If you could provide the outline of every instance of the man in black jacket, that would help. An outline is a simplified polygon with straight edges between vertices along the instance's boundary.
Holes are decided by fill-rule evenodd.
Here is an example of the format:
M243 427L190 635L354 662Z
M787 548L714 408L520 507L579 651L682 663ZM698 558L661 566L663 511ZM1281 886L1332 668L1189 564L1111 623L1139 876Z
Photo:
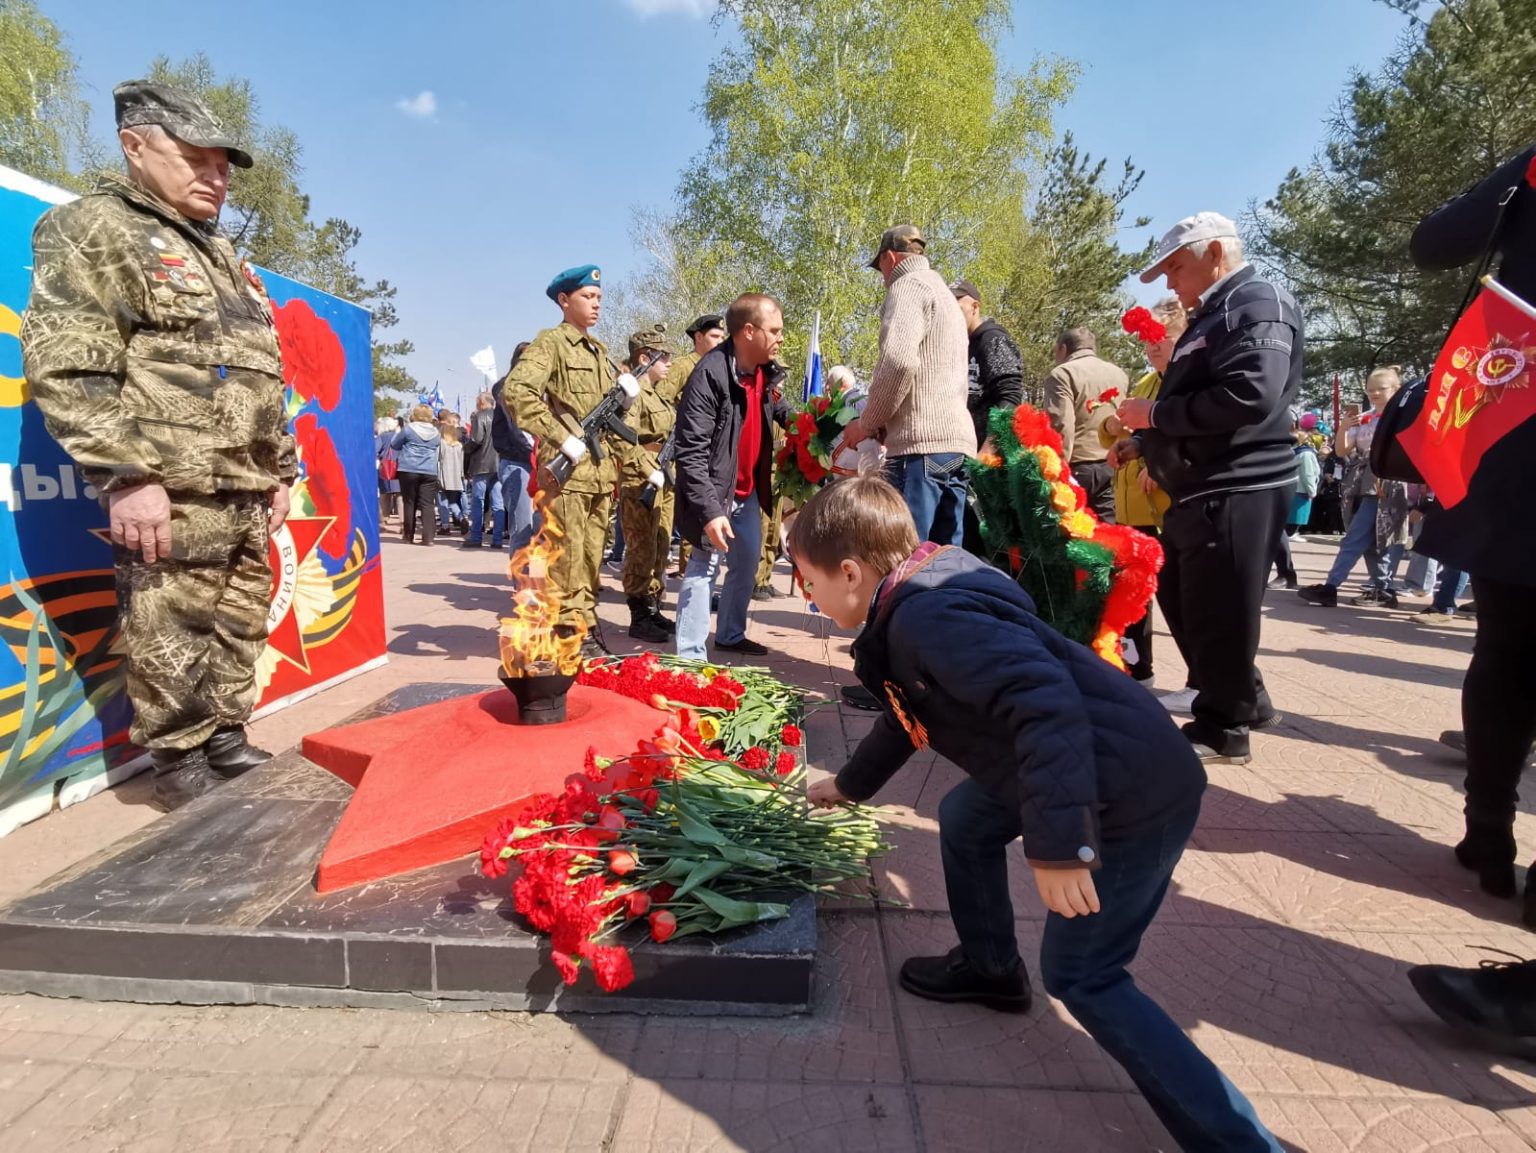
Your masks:
M503 546L504 522L504 498L498 478L499 464L498 455L493 439L494 410L498 407L496 399L491 392L483 392L477 397L476 409L464 431L464 479L470 508L468 532L461 548L482 548L487 498L490 504L492 543L498 549Z
M1191 314L1188 330L1178 339L1157 400L1133 398L1122 403L1117 419L1137 435L1111 449L1111 466L1143 454L1150 474L1173 499L1162 534L1167 559L1160 578L1167 599L1159 598L1171 629L1190 658L1192 682L1200 687L1185 732L1204 760L1245 765L1250 758L1249 730L1278 721L1255 663L1260 634L1261 607L1275 542L1289 509L1296 471L1290 416L1302 375L1303 326L1295 301L1284 289L1260 279L1244 259L1234 223L1220 214L1204 212L1181 221L1165 235L1141 281L1149 283L1161 274Z
M967 406L973 420L978 447L986 441L988 416L993 408L1013 408L1023 401L1022 365L1019 349L1009 333L992 318L982 316L978 289L970 281L960 280L950 286L965 319L969 335L969 380Z
M497 479L506 516L506 527L509 551L514 556L531 543L536 529L529 484L533 468L532 439L521 431L502 400L506 377L492 387L494 408L491 429L492 441L498 460ZM516 346L509 369L515 367L529 342L524 341Z
M716 649L760 657L768 650L744 635L761 549L761 506L772 499L772 420L785 424L788 410L777 395L786 372L774 360L783 339L783 316L777 301L762 294L744 294L726 312L727 340L704 355L690 375L680 399L674 436L677 489L676 527L694 548L685 573L678 601L676 644L679 657L706 659L710 591L723 559L727 566L718 615Z

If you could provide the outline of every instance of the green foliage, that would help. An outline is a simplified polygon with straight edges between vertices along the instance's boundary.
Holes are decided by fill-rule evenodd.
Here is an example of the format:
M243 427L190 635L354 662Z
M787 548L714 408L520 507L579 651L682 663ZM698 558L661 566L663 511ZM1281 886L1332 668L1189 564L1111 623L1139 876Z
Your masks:
M1273 198L1251 212L1247 230L1254 259L1291 282L1308 323L1307 398L1316 403L1329 396L1335 371L1356 388L1371 368L1384 363L1403 364L1411 373L1428 370L1465 289L1469 272L1426 273L1413 266L1407 244L1415 225L1438 205L1480 179L1536 138L1536 90L1525 80L1536 68L1536 0L1468 0L1437 6L1427 20L1415 18L1377 74L1356 74L1331 120L1324 149L1307 167L1292 170ZM1395 0L1390 5L1411 15L1429 5Z
M1023 76L1002 70L994 47L1010 16L1007 0L893 0L874 6L862 0L724 0L720 17L738 20L732 41L711 67L700 109L712 132L712 142L681 178L675 216L641 232L660 242L649 248L664 300L675 296L716 307L742 289L768 291L786 303L792 337L783 354L788 364L801 360L812 319L821 311L824 360L873 367L883 286L877 274L864 268L882 231L895 222L918 222L940 270L958 272L982 253L991 223L1024 211L1028 169L1041 163L1049 148L1050 113L1069 93L1074 69L1062 60L1040 60Z
M37 178L72 187L76 186L71 162L86 153L88 106L79 94L76 63L58 27L39 12L32 0L0 0L0 162Z

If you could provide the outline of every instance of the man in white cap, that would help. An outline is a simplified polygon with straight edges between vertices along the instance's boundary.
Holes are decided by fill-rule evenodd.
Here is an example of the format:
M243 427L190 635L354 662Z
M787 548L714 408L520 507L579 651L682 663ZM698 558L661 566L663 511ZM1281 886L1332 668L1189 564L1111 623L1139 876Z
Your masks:
M1161 275L1190 313L1189 326L1176 345L1157 400L1131 399L1122 403L1117 417L1134 435L1110 451L1111 466L1144 455L1149 472L1174 500L1164 525L1165 567L1160 578L1168 595L1162 603L1171 627L1191 661L1191 682L1199 689L1184 731L1205 761L1244 764L1250 759L1249 730L1279 721L1255 664L1260 632L1260 610L1275 542L1288 510L1296 472L1289 412L1298 394L1302 373L1303 327L1297 304L1286 290L1261 279L1244 258L1234 222L1218 213L1204 212L1180 221L1162 239L1141 281L1148 284Z

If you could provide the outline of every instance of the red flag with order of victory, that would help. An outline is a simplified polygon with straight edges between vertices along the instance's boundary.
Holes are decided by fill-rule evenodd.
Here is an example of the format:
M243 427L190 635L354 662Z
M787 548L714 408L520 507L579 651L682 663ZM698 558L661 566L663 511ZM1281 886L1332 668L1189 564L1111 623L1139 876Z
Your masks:
M1532 377L1536 369L1536 309L1490 277L1483 278L1483 290L1454 327L1438 357L1428 381L1423 408L1415 421L1397 439L1444 507L1452 507L1466 496L1471 479L1485 453L1505 435L1536 414L1536 391Z

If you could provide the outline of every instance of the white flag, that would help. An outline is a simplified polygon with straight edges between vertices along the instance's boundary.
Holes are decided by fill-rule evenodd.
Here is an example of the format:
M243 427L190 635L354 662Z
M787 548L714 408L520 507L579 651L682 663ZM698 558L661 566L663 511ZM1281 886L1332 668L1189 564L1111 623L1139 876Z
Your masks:
M488 381L493 383L497 378L497 364L492 345L488 346L470 356L470 362Z

